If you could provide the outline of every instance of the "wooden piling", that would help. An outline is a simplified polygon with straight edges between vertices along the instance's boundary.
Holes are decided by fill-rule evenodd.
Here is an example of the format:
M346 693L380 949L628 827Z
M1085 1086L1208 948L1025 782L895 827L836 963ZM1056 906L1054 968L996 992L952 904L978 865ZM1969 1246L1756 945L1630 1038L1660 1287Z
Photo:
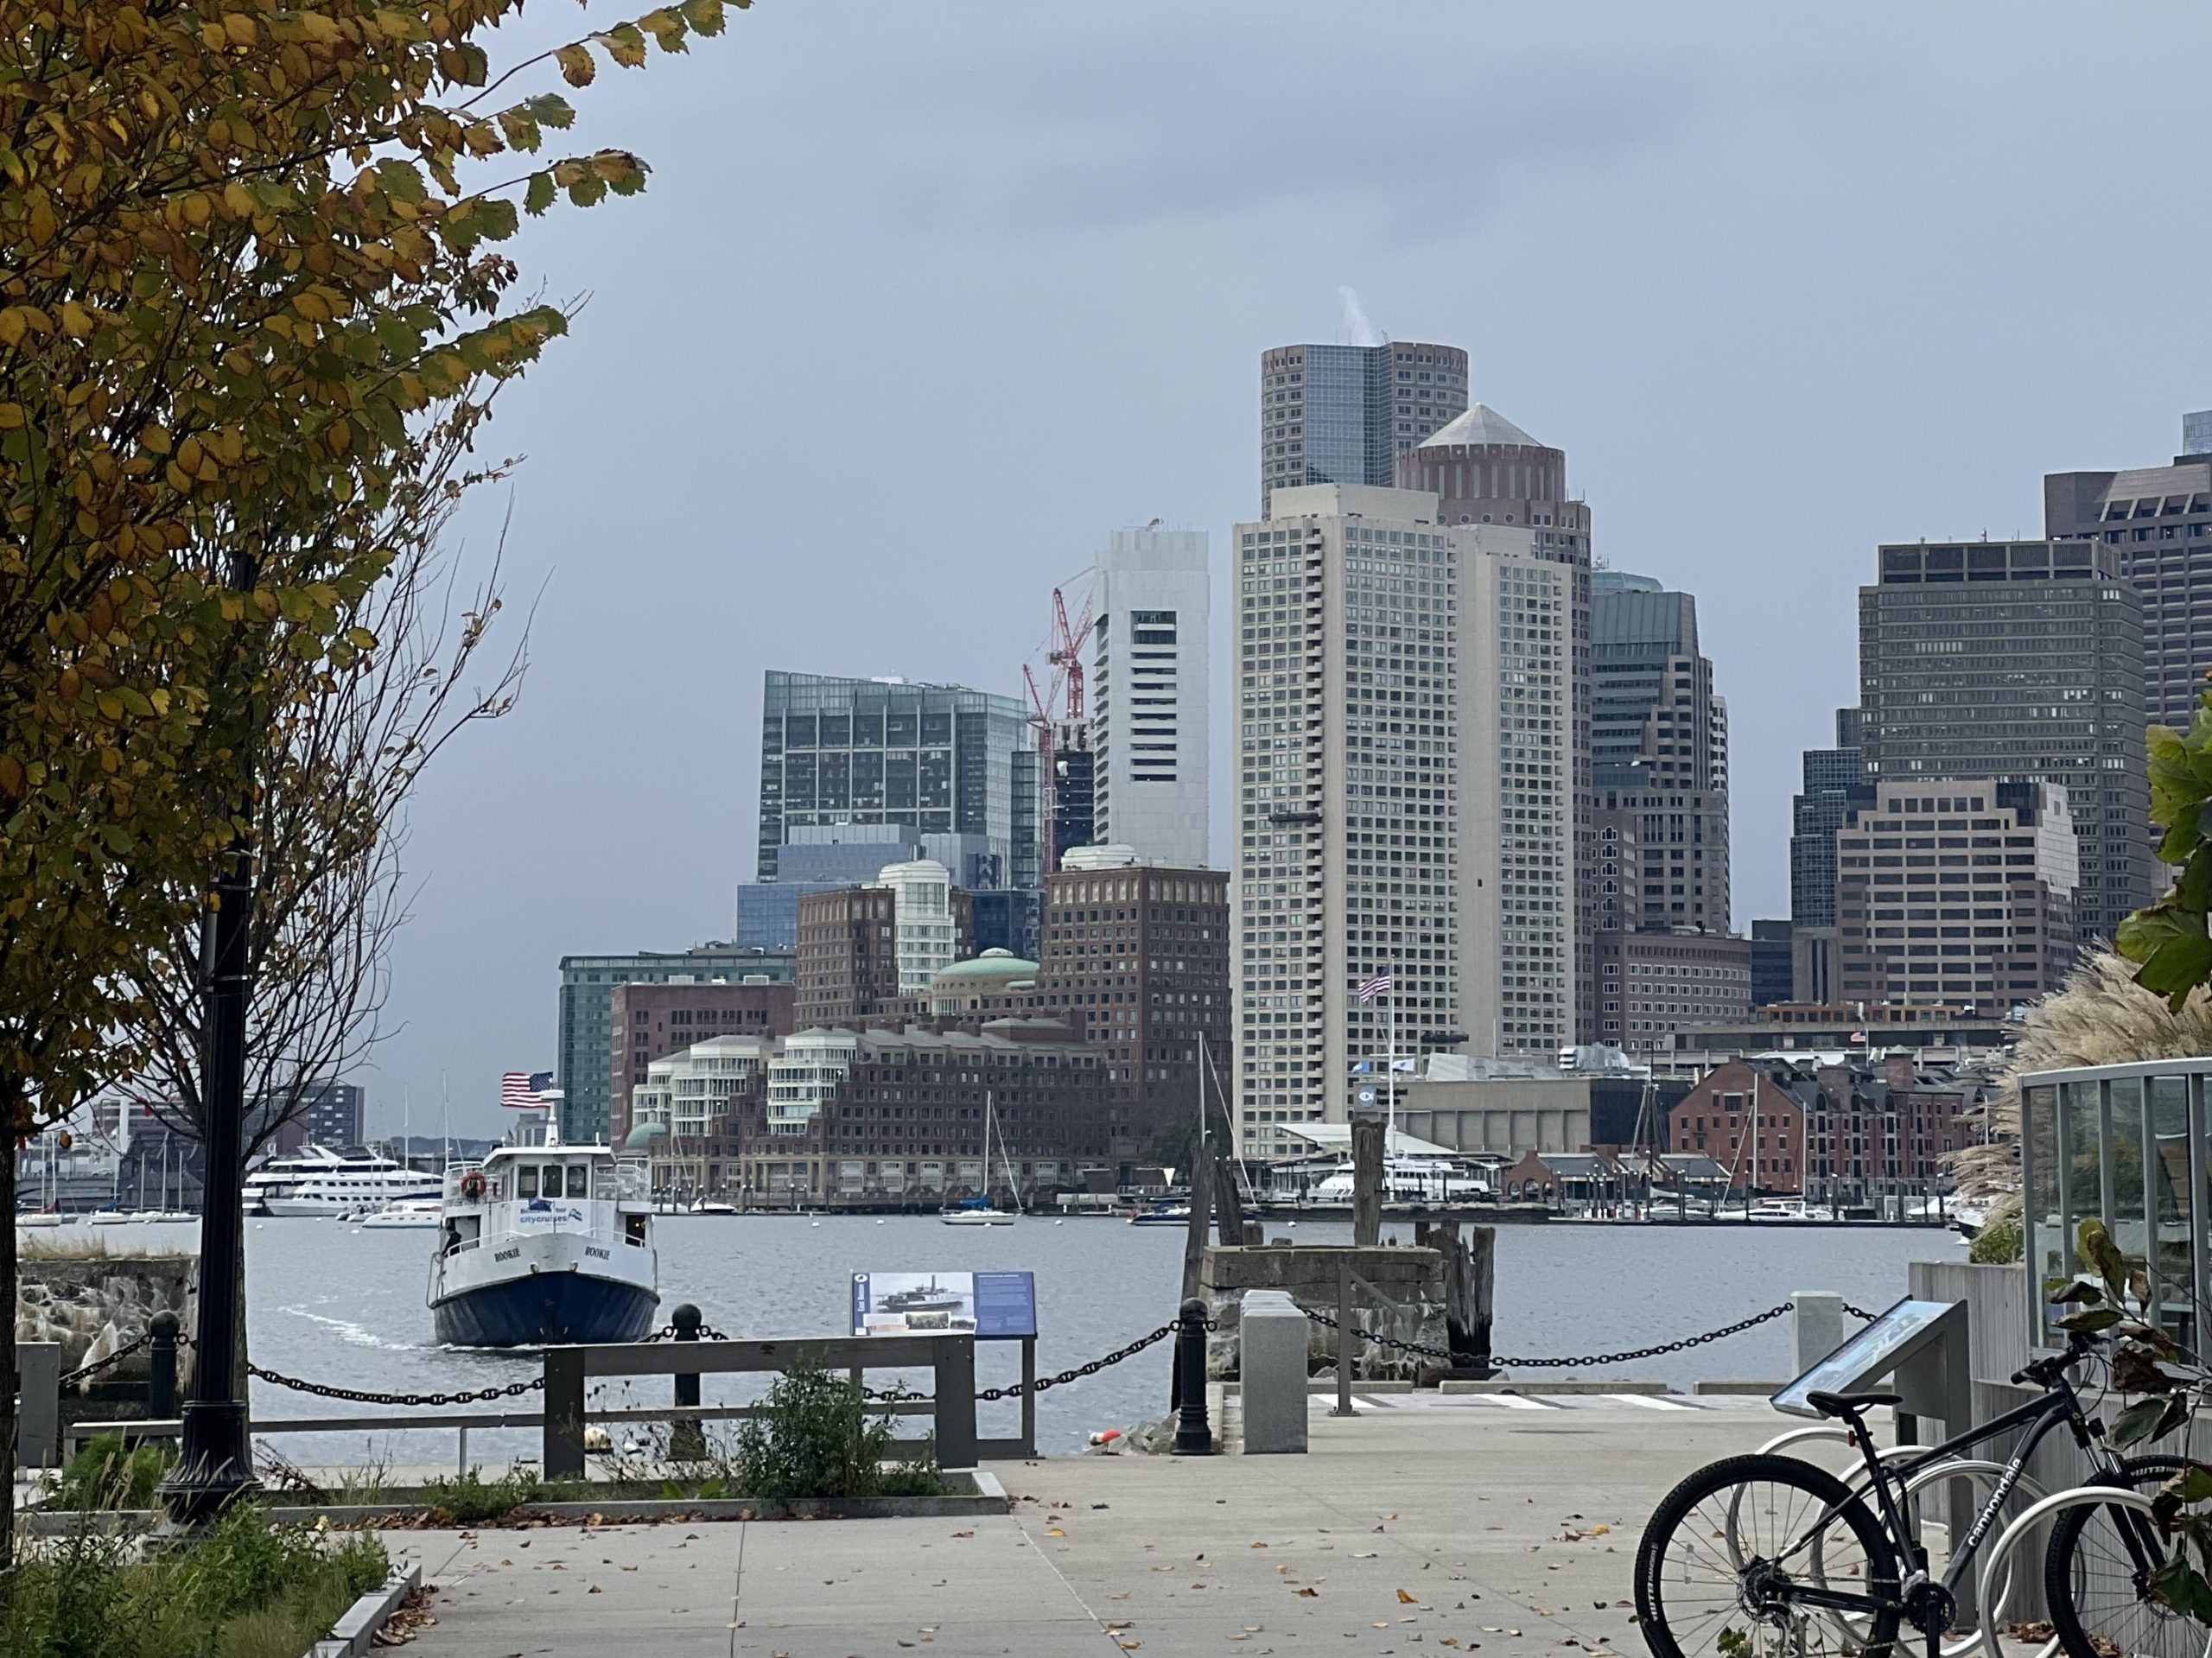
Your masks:
M1355 1118L1351 1124L1354 1172L1353 1212L1353 1242L1356 1247L1374 1246L1379 1242L1384 1167L1384 1122L1376 1117Z

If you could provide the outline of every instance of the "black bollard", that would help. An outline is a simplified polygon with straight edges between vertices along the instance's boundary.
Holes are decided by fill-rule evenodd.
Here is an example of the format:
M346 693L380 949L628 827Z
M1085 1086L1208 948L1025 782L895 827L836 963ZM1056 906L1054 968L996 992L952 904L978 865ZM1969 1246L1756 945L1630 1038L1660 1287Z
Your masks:
M178 1410L177 1371L177 1350L181 1321L176 1312L164 1310L155 1314L149 1324L149 1378L147 1411L149 1420L174 1420Z
M1206 1306L1202 1299L1192 1298L1182 1302L1177 1340L1177 1353L1182 1385L1173 1455L1211 1455L1214 1448L1208 1415L1205 1360Z
M672 1425L669 1455L673 1461L702 1461L707 1454L702 1424L696 1418L680 1419ZM700 1337L702 1314L696 1305L687 1303L677 1305L671 1317L676 1342L696 1342ZM701 1402L701 1382L697 1373L678 1374L674 1376L674 1404L697 1407Z

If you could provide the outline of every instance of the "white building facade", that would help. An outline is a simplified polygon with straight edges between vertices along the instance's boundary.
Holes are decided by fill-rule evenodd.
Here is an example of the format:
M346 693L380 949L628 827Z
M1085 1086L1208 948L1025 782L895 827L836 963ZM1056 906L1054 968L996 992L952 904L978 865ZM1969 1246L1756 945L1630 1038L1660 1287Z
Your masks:
M1296 1143L1285 1124L1344 1121L1353 1109L1380 1106L1393 1057L1404 1066L1433 1044L1477 1053L1554 1054L1573 1038L1574 978L1572 569L1522 526L1443 524L1434 494L1331 484L1274 492L1269 520L1237 526L1237 880L1234 882L1238 1112L1247 1155L1287 1154ZM1387 974L1391 990L1361 1002L1359 987Z
M957 957L957 935L950 905L951 874L945 866L928 859L884 866L873 886L890 889L895 897L894 953L899 994L909 997L926 993L937 975Z
M1096 840L1130 845L1145 861L1185 868L1205 868L1210 863L1210 615L1209 538L1205 532L1146 529L1116 531L1097 558L1093 588L1088 715L1094 759Z

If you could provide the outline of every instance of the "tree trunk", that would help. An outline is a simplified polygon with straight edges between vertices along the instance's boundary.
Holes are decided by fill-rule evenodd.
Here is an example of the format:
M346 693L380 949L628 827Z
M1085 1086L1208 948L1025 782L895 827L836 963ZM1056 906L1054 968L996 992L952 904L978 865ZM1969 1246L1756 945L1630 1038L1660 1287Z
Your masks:
M1201 1294L1202 1260L1211 1208L1211 1183L1206 1172L1193 1163L1191 1166L1189 1217L1186 1231L1180 1300L1187 1300Z
M15 1223L18 1153L12 1133L0 1147L0 1211L5 1211L4 1236L0 1236L0 1314L4 1314L4 1334L0 1334L0 1464L8 1477L4 1494L0 1494L0 1577L11 1571L14 1560L13 1509L16 1471L17 1363L16 1317L18 1268L17 1235Z
M1353 1242L1356 1247L1372 1247L1378 1243L1382 1208L1384 1163L1384 1122L1375 1117L1356 1118L1351 1125L1354 1168L1353 1217Z

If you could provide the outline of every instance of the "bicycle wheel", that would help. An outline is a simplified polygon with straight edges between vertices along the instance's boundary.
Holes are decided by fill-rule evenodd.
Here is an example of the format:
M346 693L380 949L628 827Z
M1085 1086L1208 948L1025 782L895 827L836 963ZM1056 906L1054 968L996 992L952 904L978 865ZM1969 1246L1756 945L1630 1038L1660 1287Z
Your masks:
M1875 1518L1838 1478L1816 1466L1786 1456L1746 1455L1725 1459L1692 1474L1662 1500L1646 1528L1637 1556L1635 1597L1641 1629L1656 1658L1889 1658L1900 1619L1895 1603L1898 1582L1894 1548ZM1791 1590L1815 1584L1885 1603L1880 1608L1842 1615L1794 1602Z
M2205 1658L2212 1631L2149 1596L2142 1584L2145 1566L2154 1567L2165 1558L2170 1547L2150 1518L2133 1511L2095 1506L2077 1506L2062 1509L2053 1525L2045 1560L2045 1591L2051 1622L2068 1658ZM2127 1486L2147 1494L2190 1465L2183 1458L2156 1456L2127 1459L2123 1465Z

